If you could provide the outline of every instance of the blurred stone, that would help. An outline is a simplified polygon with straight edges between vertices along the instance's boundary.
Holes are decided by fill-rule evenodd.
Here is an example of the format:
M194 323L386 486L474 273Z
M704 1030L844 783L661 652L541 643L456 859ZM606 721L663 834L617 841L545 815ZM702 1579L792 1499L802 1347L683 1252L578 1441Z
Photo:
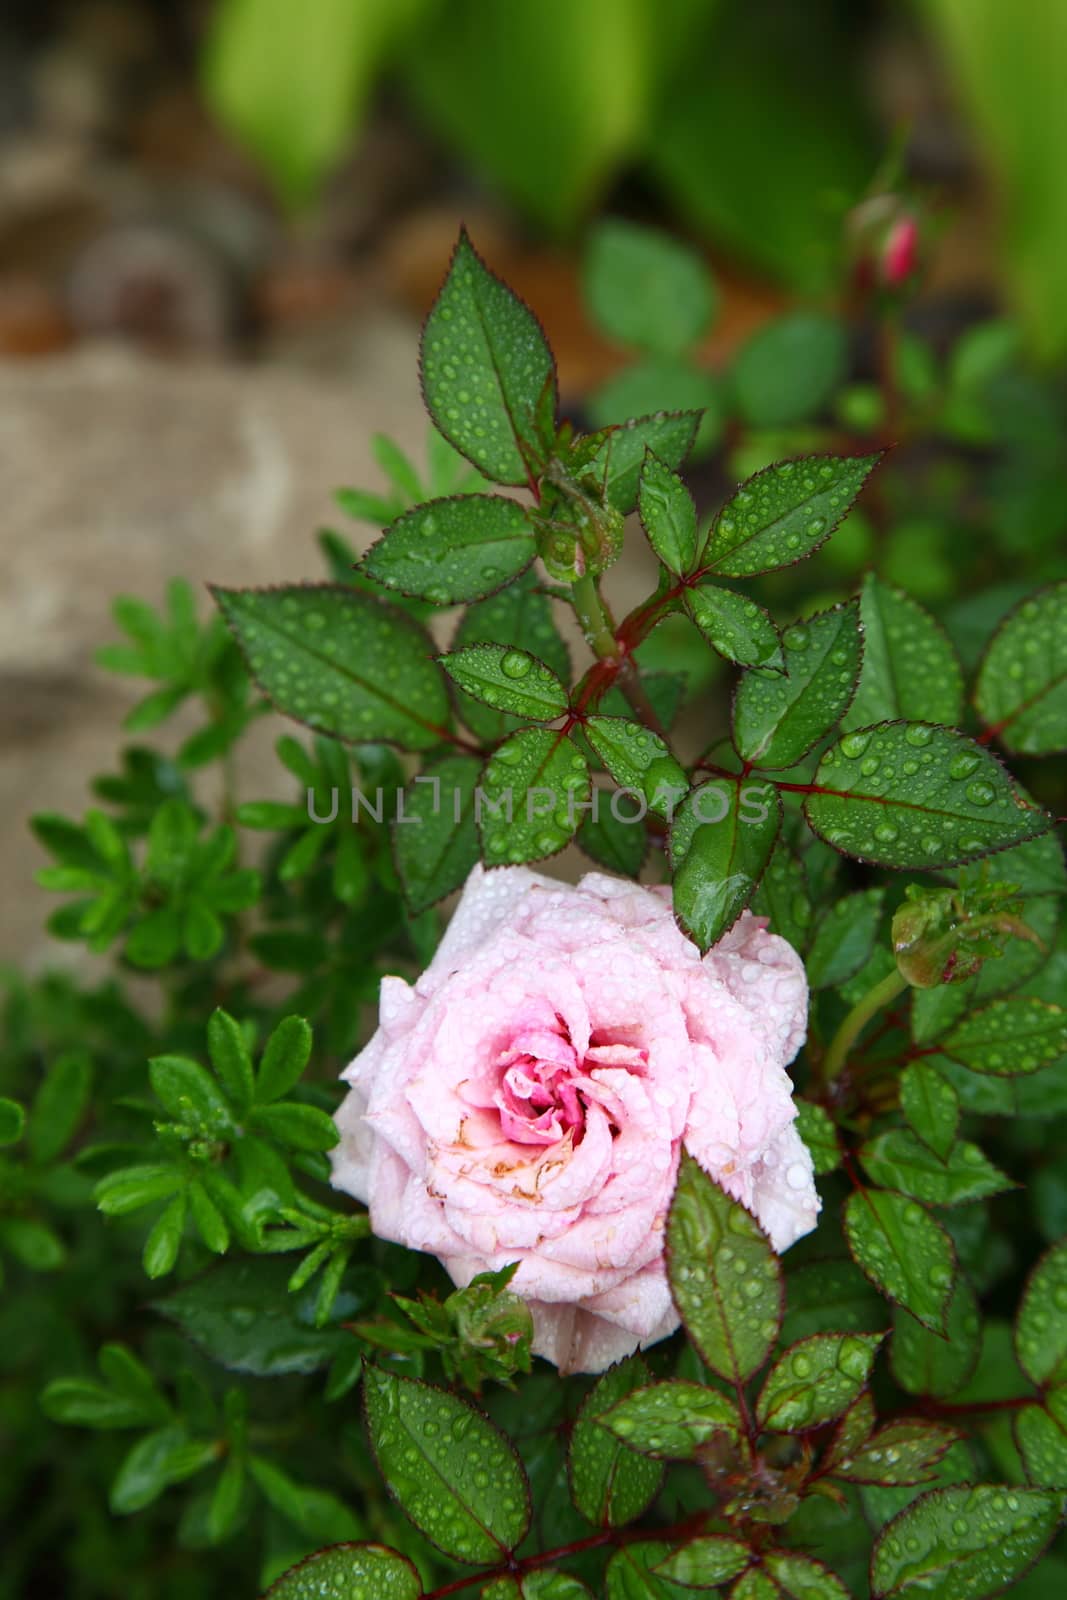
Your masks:
M70 319L80 332L91 336L120 337L156 348L184 350L219 350L234 337L239 323L237 287L224 259L205 242L172 226L145 222L111 227L89 242L74 261L70 274L67 297Z
M306 377L297 371L164 364L98 346L27 364L0 364L0 471L6 504L0 539L5 576L0 633L0 789L5 823L0 838L0 878L6 888L0 957L38 965L65 955L42 931L53 900L31 884L42 858L26 832L26 817L41 808L80 816L90 802L88 782L94 772L116 768L124 711L150 686L112 677L93 666L93 649L117 638L109 611L115 594L128 591L158 605L169 576L252 585L326 575L312 536L324 522L342 523L330 497L337 485L382 483L369 449L373 433L386 430L421 459L425 434L414 363L416 330L409 322L378 315L361 343L358 327L347 335L345 381ZM281 730L275 718L262 720L244 756L244 794L255 797L277 788L280 775L269 746ZM179 733L165 727L149 740L174 749ZM359 549L371 541L373 530L344 528Z

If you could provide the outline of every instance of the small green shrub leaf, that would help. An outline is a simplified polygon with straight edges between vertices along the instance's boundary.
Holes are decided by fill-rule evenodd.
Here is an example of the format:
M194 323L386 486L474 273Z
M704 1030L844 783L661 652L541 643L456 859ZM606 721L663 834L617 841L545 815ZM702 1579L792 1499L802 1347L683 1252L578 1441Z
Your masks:
M677 469L692 449L701 413L694 410L674 411L660 411L633 419L613 428L595 456L590 468L591 475L603 477L606 498L616 510L629 514L637 504L639 479L647 450L652 452L667 469Z

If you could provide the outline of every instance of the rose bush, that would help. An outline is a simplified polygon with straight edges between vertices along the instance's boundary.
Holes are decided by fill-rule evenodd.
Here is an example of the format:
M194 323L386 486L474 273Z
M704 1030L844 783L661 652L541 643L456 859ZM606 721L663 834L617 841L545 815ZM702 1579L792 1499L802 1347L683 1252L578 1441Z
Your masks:
M704 958L673 921L669 893L591 872L575 888L522 868L475 868L435 958L413 987L393 976L382 981L379 1030L343 1075L352 1087L337 1116L343 1139L333 1154L333 1183L368 1204L375 1234L439 1256L456 1283L519 1261L512 1288L529 1302L535 1320L534 1350L565 1371L596 1371L677 1328L663 1261L663 1231L683 1141L708 1173L753 1211L779 1252L813 1227L819 1210L810 1155L795 1130L792 1085L785 1069L804 1038L808 997L803 965L789 944L748 913Z

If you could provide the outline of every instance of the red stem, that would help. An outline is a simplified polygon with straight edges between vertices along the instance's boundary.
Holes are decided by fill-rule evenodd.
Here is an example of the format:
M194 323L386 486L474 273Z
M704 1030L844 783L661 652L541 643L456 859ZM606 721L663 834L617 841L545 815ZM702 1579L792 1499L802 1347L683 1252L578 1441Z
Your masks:
M652 1537L665 1540L686 1538L705 1524L708 1513L702 1511L666 1528L644 1529L637 1528L607 1529L568 1544L518 1560L512 1558L495 1568L461 1576L427 1593L423 1600L441 1600L470 1586L509 1576L519 1578L526 1573L605 1545L622 1545L633 1541Z

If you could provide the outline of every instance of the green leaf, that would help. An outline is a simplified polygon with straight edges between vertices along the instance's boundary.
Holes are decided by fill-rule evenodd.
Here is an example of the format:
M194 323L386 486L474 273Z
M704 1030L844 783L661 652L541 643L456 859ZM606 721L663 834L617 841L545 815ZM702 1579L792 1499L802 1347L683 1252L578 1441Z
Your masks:
M544 394L549 394L553 412L558 401L553 358L538 321L526 305L484 265L463 229L457 243L449 271L424 327L421 348L421 370L425 401L438 430L489 479L506 484L526 484L534 464L543 461L549 442L540 436L537 418Z
M1028 1481L1036 1486L1067 1489L1067 1430L1058 1417L1067 1425L1067 1407L1064 1403L1065 1390L1059 1389L1047 1396L1045 1405L1034 1404L1021 1409L1015 1414L1013 1431L1016 1444L1023 1462Z
M605 1600L677 1600L677 1589L669 1580L660 1577L657 1570L659 1565L670 1553L667 1545L654 1541L636 1541L625 1544L614 1552L608 1564L605 1575Z
M977 1145L966 1141L957 1142L944 1160L935 1155L920 1139L907 1130L893 1129L879 1135L862 1146L858 1155L872 1181L930 1204L948 1206L974 1201L1015 1187L1012 1181L989 1162Z
M963 677L955 651L939 624L909 594L869 572L862 585L860 604L864 641L863 664L856 695L844 719L846 727L854 728L888 720L905 720L957 725L963 713Z
M416 916L462 885L478 858L478 839L474 819L474 795L481 768L476 758L458 755L447 757L426 768L403 793L403 822L398 819L392 833L395 860L409 910Z
M346 1600L418 1600L424 1592L418 1574L408 1558L380 1544L348 1543L317 1552L289 1570L271 1586L263 1600L324 1600L329 1595Z
M272 1258L248 1258L225 1262L153 1303L153 1308L173 1322L212 1359L229 1369L262 1377L310 1373L328 1366L340 1349L352 1343L352 1336L337 1330L317 1330L310 1301L289 1295L286 1287L292 1263Z
M662 1577L691 1589L711 1589L728 1582L745 1569L753 1559L753 1552L741 1541L721 1534L697 1537L674 1551L664 1560L657 1565L656 1570Z
M688 788L688 779L684 770L673 756L664 740L638 722L618 717L591 716L583 723L583 730L594 751L619 787L645 797L650 811L667 817Z
M990 642L979 669L974 701L980 714L1007 750L1023 755L1044 755L1067 749L1067 582L1061 582L1024 600L1002 622Z
M1031 996L1013 996L993 1001L967 1015L936 1043L942 1053L975 1072L1006 1077L1032 1073L1060 1059L1067 1050L1067 1009Z
M149 1078L154 1092L167 1111L180 1122L218 1136L230 1135L235 1128L232 1110L211 1075L197 1062L178 1056L158 1056L149 1061Z
M237 1021L220 1007L215 1009L208 1021L207 1036L209 1055L227 1098L237 1110L243 1112L251 1104L254 1090L254 1076L251 1056L243 1029Z
M550 721L564 714L568 707L568 692L553 671L525 650L500 644L471 644L438 659L451 678L467 693L493 707L527 719Z
M25 1127L25 1114L20 1104L6 1097L0 1097L0 1146L13 1144L21 1138Z
M294 209L307 204L347 146L383 57L415 8L409 1L371 0L354 10L347 0L325 0L312 17L298 20L284 0L227 0L212 14L202 66L204 89L215 118L264 165L285 204Z
M32 1160L40 1164L48 1164L61 1154L73 1136L85 1113L90 1089L91 1069L89 1058L83 1051L74 1050L57 1057L48 1070L36 1094L29 1119L28 1148ZM11 1141L5 1140L0 1131L0 1144Z
M952 1085L928 1061L914 1061L906 1066L900 1076L900 1094L901 1110L915 1133L937 1157L946 1160L956 1139L960 1117L959 1097Z
M679 922L704 953L733 925L750 900L770 856L781 824L781 798L770 785L734 779L713 780L691 791L674 815L670 836L674 910Z
M679 477L650 451L645 455L641 470L638 491L638 508L641 522L652 549L666 568L675 575L689 572L696 560L698 545L696 509L692 498Z
M955 1430L945 1424L917 1419L901 1419L888 1423L852 1449L839 1453L835 1450L833 1461L833 1476L857 1483L897 1486L917 1485L930 1480L932 1470L959 1436Z
M715 521L702 557L702 570L725 577L745 577L787 566L809 555L827 539L848 512L880 456L828 457L812 456L769 466L751 477L724 506Z
M760 1568L750 1567L736 1582L730 1592L730 1600L779 1600L781 1591L772 1578Z
M810 418L823 409L844 378L847 350L844 328L835 318L813 311L798 311L773 321L752 335L735 358L731 376L735 400L742 419L752 426L762 428L788 427Z
M1050 820L1043 812L1025 806L1002 767L987 750L958 732L924 723L891 723L847 733L822 756L814 778L815 791L805 799L805 814L813 830L830 845L848 855L884 866L909 869L956 865L1046 832Z
M844 1222L846 1239L854 1259L874 1285L891 1301L901 1305L925 1326L943 1333L949 1298L956 1271L955 1254L951 1239L942 1226L917 1202L892 1191L863 1189L853 1192L845 1202Z
M1059 1522L1059 1498L1051 1493L996 1484L933 1489L896 1516L877 1538L871 1561L871 1589L875 1598L936 1592L940 1600L966 1600L994 1593L1020 1576L1049 1542Z
M686 1380L672 1379L636 1389L617 1402L599 1417L599 1422L634 1450L658 1458L686 1460L694 1458L703 1444L720 1432L737 1437L741 1424L736 1404L717 1390Z
M570 663L568 651L553 623L551 604L530 573L526 576L466 610L457 629L453 644L454 651L479 641L528 650L565 682L570 682ZM466 725L483 740L496 743L517 725L507 713L461 694L460 714Z
M797 1099L796 1129L812 1156L814 1172L819 1175L835 1170L841 1163L841 1146L834 1122L825 1108L802 1099Z
M105 1383L83 1378L58 1379L46 1386L41 1398L42 1408L54 1421L100 1429L117 1429L150 1425L168 1420L171 1411L148 1371L124 1346L109 1344L102 1347L98 1360Z
M432 660L430 640L407 615L342 585L308 585L256 591L211 589L259 685L280 711L328 735L356 742L382 740L416 751L438 744L450 714L444 679Z
M877 1331L886 1327L888 1312L885 1303L849 1258L843 1257L808 1263L792 1269L789 1281L788 1304L782 1331L783 1341L790 1343L814 1333L844 1331Z
M249 1472L267 1502L291 1522L307 1538L314 1541L350 1539L361 1530L360 1520L332 1493L296 1482L265 1458L253 1455L248 1458Z
M486 865L516 864L554 854L565 845L577 829L583 806L589 802L590 782L586 759L560 734L549 729L527 727L503 741L486 764L474 806Z
M647 1385L650 1375L644 1361L634 1355L609 1369L598 1381L583 1402L573 1428L568 1453L568 1470L574 1504L584 1518L596 1526L620 1527L638 1518L655 1497L662 1483L662 1466L627 1446L619 1435L598 1424L603 1416L627 1396Z
M842 1581L825 1565L809 1556L792 1551L772 1551L763 1556L765 1567L790 1600L851 1600L851 1594Z
M672 1294L687 1331L706 1366L731 1382L744 1382L763 1365L777 1338L782 1312L782 1286L778 1260L761 1228L747 1210L724 1192L685 1151L668 1219L666 1241L667 1264Z
M784 938L799 951L807 945L812 919L812 905L806 871L802 863L780 839L774 849L751 903L754 913L768 917L771 930Z
M838 723L852 696L863 656L858 601L852 601L793 625L783 635L785 674L747 671L740 680L733 704L733 736L736 749L744 760L761 768L782 769L793 766Z
M704 334L715 310L716 292L706 265L697 252L664 233L617 218L605 218L591 232L583 267L583 289L588 305L603 331L617 342L664 355L679 355Z
M293 1149L305 1151L327 1151L337 1144L339 1135L336 1125L328 1114L316 1107L292 1101L284 1101L256 1107L249 1120L259 1131Z
M313 1042L312 1030L308 1022L302 1016L290 1015L281 1020L270 1035L260 1062L255 1084L255 1098L260 1105L278 1100L297 1084L304 1072L309 1061Z
M66 1249L62 1240L50 1226L31 1217L9 1215L0 1219L0 1243L27 1269L37 1272L55 1271L66 1262Z
M146 1239L142 1254L142 1262L146 1275L153 1279L164 1276L172 1270L179 1254L186 1216L186 1195L183 1191L176 1194L168 1203L155 1222Z
M525 507L502 496L474 494L445 498L418 505L394 521L363 559L363 568L377 581L410 596L423 598L441 606L481 598L520 575L533 561L537 549Z
M607 807L599 804L597 817L589 816L583 822L576 837L576 843L593 861L619 876L637 878L648 850L648 838L644 827L637 823L618 817Z
M1062 1241L1044 1254L1031 1274L1017 1311L1015 1323L1015 1347L1020 1366L1036 1385L1067 1382L1067 1241Z
M869 889L844 896L826 909L816 923L806 964L809 983L812 989L838 988L863 969L873 951L885 896L885 889Z
M498 1562L520 1543L530 1523L529 1493L524 1470L512 1446L478 1411L452 1394L368 1365L364 1369L363 1386L370 1440L387 1485L413 1523L448 1555L476 1564Z
M957 1392L968 1382L978 1362L981 1344L981 1322L977 1299L965 1276L958 1274L948 1305L944 1334L925 1328L906 1312L895 1309L893 1334L889 1349L890 1367L896 1382L909 1393L943 1398Z
M756 1405L756 1419L761 1427L778 1432L800 1432L823 1424L844 1412L866 1384L884 1334L829 1334L814 1335L790 1347L777 1361L766 1378Z
M157 1499L169 1485L187 1475L185 1451L188 1441L185 1429L177 1425L169 1425L146 1435L135 1444L125 1457L110 1488L109 1503L113 1514L124 1515L143 1509Z
M490 1581L480 1592L480 1600L591 1600L591 1591L577 1579L559 1569L541 1568L516 1577L507 1576Z
M726 659L746 667L759 667L780 672L784 666L781 639L777 628L769 614L750 599L732 590L706 584L685 590L685 606L694 623L711 646Z
M169 1198L184 1187L186 1179L179 1167L170 1164L156 1163L119 1169L104 1176L96 1185L94 1196L99 1210L106 1215L125 1215L161 1200Z
M665 467L675 470L682 464L692 448L702 413L695 410L663 411L632 419L612 429L590 465L590 475L603 478L606 499L617 510L628 514L637 504L639 480L646 453L650 450Z

